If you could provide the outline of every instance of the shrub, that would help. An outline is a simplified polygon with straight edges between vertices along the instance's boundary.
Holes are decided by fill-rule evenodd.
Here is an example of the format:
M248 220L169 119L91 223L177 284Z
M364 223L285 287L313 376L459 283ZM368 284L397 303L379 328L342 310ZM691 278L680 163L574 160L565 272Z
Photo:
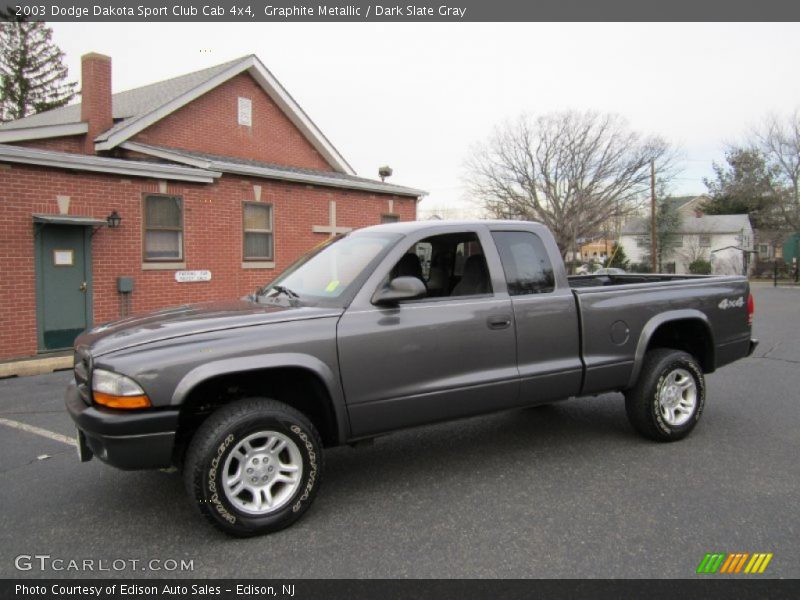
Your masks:
M689 271L691 274L704 275L708 275L712 273L712 266L710 262L704 259L700 258L693 261L689 264Z

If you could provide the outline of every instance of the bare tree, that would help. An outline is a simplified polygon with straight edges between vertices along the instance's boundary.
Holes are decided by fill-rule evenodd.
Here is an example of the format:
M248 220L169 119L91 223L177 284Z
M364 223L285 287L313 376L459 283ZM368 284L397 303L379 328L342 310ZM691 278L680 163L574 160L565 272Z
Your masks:
M788 118L772 115L768 116L760 127L753 134L755 144L761 151L776 177L776 193L780 199L778 204L786 224L791 230L800 231L800 109L796 109Z
M524 115L497 128L487 141L475 146L465 164L467 189L471 195L483 205L490 216L497 218L514 218L540 221L551 229L564 257L569 248L576 249L576 240L603 230L607 222L635 211L647 194L650 179L650 162L655 160L661 180L670 177L675 154L671 147L659 137L644 137L630 129L620 116L591 112L565 111L534 117Z
M675 254L681 259L686 270L689 271L691 265L697 261L704 261L710 263L710 251L709 247L701 245L700 236L696 234L689 234L683 236L683 245L675 250Z

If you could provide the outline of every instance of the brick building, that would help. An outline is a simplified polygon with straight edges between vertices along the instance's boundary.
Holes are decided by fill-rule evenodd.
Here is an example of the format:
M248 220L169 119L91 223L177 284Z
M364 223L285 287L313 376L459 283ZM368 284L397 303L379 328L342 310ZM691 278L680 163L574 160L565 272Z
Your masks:
M165 306L243 296L266 283L302 253L334 234L385 221L415 219L419 190L359 177L275 78L254 55L180 77L111 95L111 58L90 53L82 58L82 102L0 125L0 307L0 360L70 347L75 335L86 326Z

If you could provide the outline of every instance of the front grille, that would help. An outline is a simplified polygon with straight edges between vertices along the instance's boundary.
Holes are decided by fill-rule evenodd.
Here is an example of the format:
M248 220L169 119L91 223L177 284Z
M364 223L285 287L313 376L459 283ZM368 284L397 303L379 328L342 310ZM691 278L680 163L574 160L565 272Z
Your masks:
M74 355L74 374L77 387L82 398L87 405L91 404L90 393L91 363L91 356L89 352L84 346L76 348Z

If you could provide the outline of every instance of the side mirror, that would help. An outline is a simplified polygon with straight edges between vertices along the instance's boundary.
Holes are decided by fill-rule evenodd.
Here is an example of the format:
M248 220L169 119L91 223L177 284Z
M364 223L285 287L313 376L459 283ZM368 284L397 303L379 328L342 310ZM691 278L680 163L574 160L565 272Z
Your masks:
M394 305L403 300L410 300L426 296L427 290L423 282L416 277L406 276L393 278L387 287L377 291L373 297L372 302L377 305Z

